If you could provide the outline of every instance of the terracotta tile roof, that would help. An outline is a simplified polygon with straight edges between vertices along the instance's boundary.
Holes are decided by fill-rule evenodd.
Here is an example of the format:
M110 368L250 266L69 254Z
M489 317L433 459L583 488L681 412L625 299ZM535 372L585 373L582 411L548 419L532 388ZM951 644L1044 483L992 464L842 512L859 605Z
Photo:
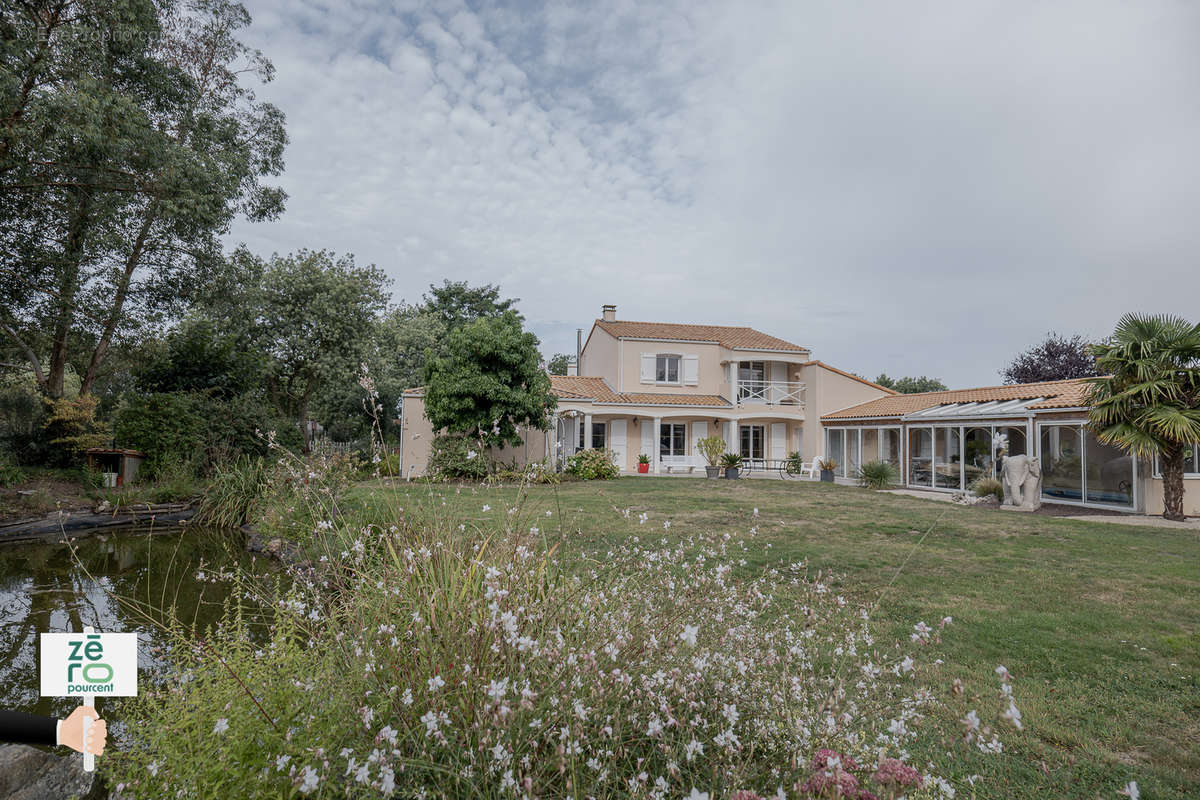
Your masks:
M610 322L598 318L594 324L616 338L651 339L673 341L715 342L729 349L750 349L795 352L807 352L807 348L766 334L749 327L703 325L626 321L621 320Z
M717 407L729 408L733 405L724 398L718 395L697 395L654 393L625 393L618 396L620 403L632 405L663 405Z
M1045 399L1029 407L1033 409L1072 408L1086 406L1085 398L1089 385L1085 379L1066 380L910 394L896 394L824 415L821 420L887 417L898 417L942 405L961 403L1041 398Z
M839 369L819 360L810 360L799 365L800 367L813 366L819 366L825 369L843 376L857 381L892 395L899 394L894 390L890 389L856 375Z
M561 376L551 375L551 390L558 397L564 399L590 399L605 402L615 402L618 395L608 385L603 378L597 377L575 376Z
M596 403L638 405L659 405L718 407L730 407L732 403L718 395L698 395L667 393L616 393L601 377L571 376L551 376L551 390L559 399L574 400L590 400Z

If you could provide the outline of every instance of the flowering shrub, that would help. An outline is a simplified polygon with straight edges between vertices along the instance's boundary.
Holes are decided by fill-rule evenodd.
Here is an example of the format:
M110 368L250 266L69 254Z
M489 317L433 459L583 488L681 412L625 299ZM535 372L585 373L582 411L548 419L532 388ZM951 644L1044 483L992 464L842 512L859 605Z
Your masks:
M577 452L568 459L566 471L570 474L585 480L606 480L618 477L619 470L613 461L613 455L611 451L604 449L585 449Z
M929 709L938 701L963 705L966 741L986 753L1000 750L999 736L957 692L939 701L925 684L940 668L918 657L936 645L949 617L935 628L918 622L908 642L876 642L868 612L837 593L837 576L795 563L750 573L743 556L755 543L751 518L745 538L694 533L674 542L641 540L650 514L614 513L613 525L629 528L625 544L596 554L582 567L567 568L541 548L543 520L523 520L521 509L482 507L476 520L320 521L312 529L334 555L293 573L287 590L245 589L272 610L261 623L243 611L235 592L226 622L200 642L181 632L175 650L178 668L123 708L130 732L115 755L103 761L111 783L135 796L411 796L716 798L805 797L879 798L952 796L952 783L908 756ZM1001 671L996 725L1020 726L1007 671Z
M470 480L481 480L486 477L489 471L485 449L478 440L464 435L443 433L436 436L432 443L427 469L431 476L445 480L465 479Z

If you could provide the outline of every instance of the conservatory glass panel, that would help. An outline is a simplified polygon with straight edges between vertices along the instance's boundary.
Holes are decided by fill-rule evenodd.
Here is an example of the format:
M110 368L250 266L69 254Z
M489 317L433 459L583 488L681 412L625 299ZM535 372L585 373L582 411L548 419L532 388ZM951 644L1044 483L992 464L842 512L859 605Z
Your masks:
M961 489L961 434L959 428L936 428L934 476L936 488L942 488Z
M1133 507L1134 464L1133 457L1118 447L1100 443L1089 430L1083 433L1084 459L1086 474L1086 502Z
M1043 498L1079 501L1083 499L1082 481L1083 477L1083 452L1081 431L1077 425L1051 425L1042 427L1040 439Z
M853 477L857 474L859 467L859 449L860 431L855 429L847 430L846 455L845 463L841 472L843 477Z
M910 428L909 437L910 483L919 486L932 486L932 445L933 437L931 428Z

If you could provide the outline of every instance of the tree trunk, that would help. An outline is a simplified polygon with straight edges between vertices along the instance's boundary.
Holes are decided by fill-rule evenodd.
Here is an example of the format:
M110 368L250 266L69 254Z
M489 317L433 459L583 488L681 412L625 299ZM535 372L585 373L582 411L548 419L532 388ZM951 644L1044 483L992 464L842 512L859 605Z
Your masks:
M84 256L86 235L91 222L91 190L83 190L77 197L77 204L69 224L66 238L64 242L62 262L59 268L57 292L57 308L47 380L46 393L56 399L63 397L65 371L69 356L68 341L74 319L75 301L79 286L79 274Z
M1184 488L1183 474L1185 457L1182 448L1175 448L1170 451L1163 451L1160 455L1160 463L1163 477L1164 507L1163 518L1168 520L1181 521L1185 519L1183 508Z
M90 394L98 375L99 368L106 355L123 312L123 306L127 296L132 276L138 265L145 248L148 235L156 216L156 206L152 204L147 210L132 249L125 263L123 272L101 336L94 350L81 385L80 395Z

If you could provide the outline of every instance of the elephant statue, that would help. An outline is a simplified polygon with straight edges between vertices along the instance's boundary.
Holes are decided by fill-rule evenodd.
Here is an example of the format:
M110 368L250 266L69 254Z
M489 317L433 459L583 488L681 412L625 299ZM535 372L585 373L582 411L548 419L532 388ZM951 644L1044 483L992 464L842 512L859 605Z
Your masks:
M1005 456L1001 466L1002 480L1004 497L1002 505L1037 511L1041 504L1041 467L1039 459L1028 455Z

